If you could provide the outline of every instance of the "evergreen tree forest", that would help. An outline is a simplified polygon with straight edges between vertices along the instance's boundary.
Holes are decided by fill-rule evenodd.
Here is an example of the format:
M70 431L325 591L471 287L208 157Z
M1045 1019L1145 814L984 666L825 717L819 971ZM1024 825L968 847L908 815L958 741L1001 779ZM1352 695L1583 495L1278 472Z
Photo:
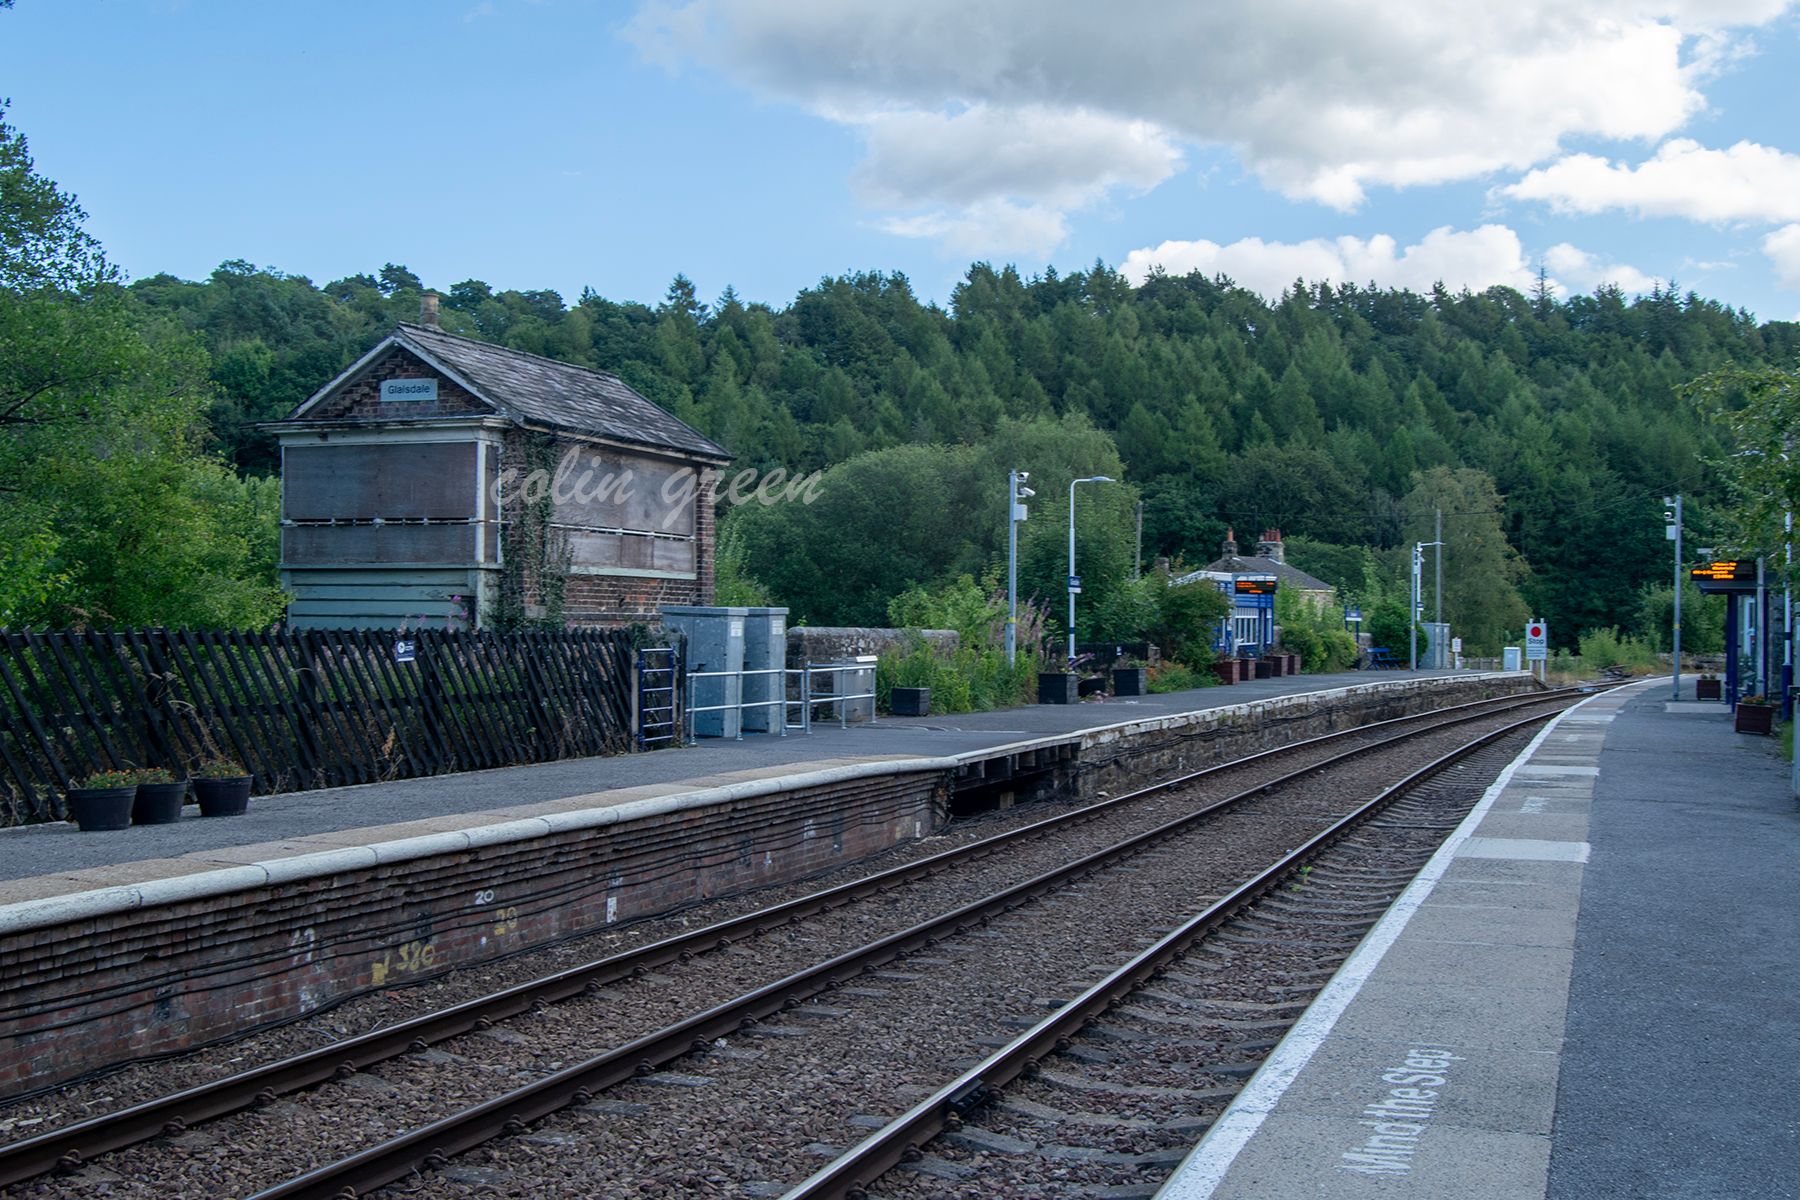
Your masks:
M1272 304L1227 279L1155 274L1136 286L1107 265L1028 278L1011 268L975 263L942 306L921 300L903 275L872 272L823 279L779 307L726 292L709 304L679 275L657 304L423 280L400 264L326 283L233 260L198 282L160 274L125 283L83 229L81 209L34 170L23 137L0 119L0 350L1 625L92 623L257 624L275 620L276 445L259 423L282 417L438 291L446 330L610 371L734 452L739 467L825 473L817 505L739 506L721 520L722 585L735 598L766 597L814 623L882 623L907 589L993 579L1005 556L1005 472L1026 468L1038 493L1020 548L1023 585L1060 616L1068 480L1103 473L1121 485L1081 489L1080 551L1085 587L1078 633L1112 639L1137 609L1137 513L1142 502L1142 561L1204 566L1231 527L1247 550L1261 529L1283 530L1291 561L1367 604L1397 604L1411 548L1444 521L1446 615L1478 652L1491 652L1528 614L1547 618L1560 645L1595 627L1647 628L1647 590L1669 579L1661 496L1686 494L1690 544L1733 544L1732 424L1694 381L1773 371L1787 381L1800 355L1800 324L1768 322L1670 285L1631 299L1610 286L1592 294L1414 291L1295 282Z
M1116 466L1129 489L1110 489L1098 527L1114 542L1135 537L1131 499L1143 501L1143 555L1205 564L1230 526L1248 543L1263 528L1281 528L1297 564L1362 597L1394 586L1411 540L1429 540L1437 511L1445 515L1449 615L1491 643L1532 609L1569 645L1581 629L1632 623L1646 584L1666 578L1661 496L1685 491L1695 537L1706 537L1722 434L1682 392L1695 377L1721 369L1795 363L1800 324L1767 322L1671 286L1631 299L1614 288L1568 297L1496 288L1477 294L1295 283L1273 304L1223 278L1153 276L1137 287L1106 265L1034 278L978 262L942 308L921 301L904 276L869 273L824 279L779 308L726 292L710 305L679 275L658 304L495 289L475 279L441 288L447 330L610 371L735 452L741 466L807 471L863 460L889 490L880 504L824 504L812 511L726 514L741 571L814 622L877 621L906 586L990 568L1004 549L1004 472L1033 444L1050 483ZM129 286L134 304L191 332L209 356L217 392L209 419L219 449L250 476L274 471L274 444L256 423L282 416L400 320L414 320L423 283L402 265L324 284L230 261L199 283L158 275ZM1027 582L1055 597L1062 521L1054 489L1042 489L1042 548ZM1094 547L1111 578L1129 576L1133 547ZM858 569L813 541L853 546L867 561ZM894 455L907 447L955 447L953 454Z

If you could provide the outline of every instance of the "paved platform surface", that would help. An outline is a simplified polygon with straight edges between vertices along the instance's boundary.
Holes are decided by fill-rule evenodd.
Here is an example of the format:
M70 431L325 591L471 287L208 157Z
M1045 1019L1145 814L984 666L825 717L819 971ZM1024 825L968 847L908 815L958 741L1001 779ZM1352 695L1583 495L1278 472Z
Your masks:
M1165 1200L1296 1200L1301 1197L1486 1200L1800 1197L1800 819L1784 761L1770 739L1735 734L1724 706L1671 700L1667 679L1596 697L1563 717L1518 759L1332 981L1161 1192Z
M1101 727L1292 695L1387 681L1478 674L1474 672L1356 671L1338 674L1291 676L1160 695L917 719L883 718L871 725L817 725L811 734L750 735L741 740L708 739L690 748L549 763L252 798L248 815L224 819L200 819L191 805L182 822L84 834L65 822L0 830L0 905L322 850L434 833L486 823L658 797L811 770L873 762L948 758Z

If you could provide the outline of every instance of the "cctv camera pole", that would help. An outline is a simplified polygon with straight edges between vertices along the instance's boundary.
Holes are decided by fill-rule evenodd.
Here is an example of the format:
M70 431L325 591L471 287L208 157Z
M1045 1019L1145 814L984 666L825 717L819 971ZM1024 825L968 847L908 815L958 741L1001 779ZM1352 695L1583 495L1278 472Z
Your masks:
M1005 629L1005 650L1009 667L1015 665L1016 659L1017 561L1017 525L1023 518L1021 498L1021 485L1028 473L1015 470L1009 472L1008 501L1008 613Z
M1435 509L1434 597L1434 643L1432 647L1433 666L1441 671L1450 665L1447 657L1448 641L1443 624L1443 564L1442 511L1440 507Z

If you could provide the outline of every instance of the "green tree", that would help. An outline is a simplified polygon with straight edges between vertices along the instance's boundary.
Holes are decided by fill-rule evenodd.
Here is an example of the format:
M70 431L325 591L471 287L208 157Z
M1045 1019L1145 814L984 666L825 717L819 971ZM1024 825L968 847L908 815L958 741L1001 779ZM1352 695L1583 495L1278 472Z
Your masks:
M97 244L80 229L83 215L72 199L35 174L22 135L0 119L0 462L0 625L89 623L199 625L263 625L281 611L274 575L277 496L270 487L244 484L200 447L211 390L206 353L171 321L148 317L118 285Z
M1462 636L1470 653L1493 655L1518 632L1530 615L1518 587L1526 575L1526 566L1507 541L1502 526L1503 504L1491 478L1478 470L1438 468L1420 474L1403 502L1407 542L1434 541L1435 513L1442 511L1445 547L1443 614L1457 636ZM1424 575L1425 613L1435 611L1429 590L1433 585L1432 548L1428 547Z
M1784 541L1788 516L1800 508L1800 451L1795 447L1796 431L1800 431L1800 370L1763 366L1715 371L1697 379L1685 390L1725 432L1728 449L1719 464L1725 476L1737 541L1743 550L1767 552Z

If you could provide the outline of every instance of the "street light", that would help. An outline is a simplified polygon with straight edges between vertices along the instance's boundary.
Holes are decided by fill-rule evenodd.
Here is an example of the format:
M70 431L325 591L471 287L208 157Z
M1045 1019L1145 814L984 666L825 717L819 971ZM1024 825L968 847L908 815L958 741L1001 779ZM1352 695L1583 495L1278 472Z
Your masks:
M1005 628L1005 650L1009 667L1014 666L1016 658L1017 560L1017 526L1027 518L1027 511L1023 501L1035 495L1034 490L1024 486L1030 472L1014 470L1009 473L1008 532L1008 615Z
M1417 670L1417 626L1422 617L1422 571L1423 551L1426 546L1441 547L1444 543L1440 540L1429 542L1416 542L1413 551L1411 580L1412 594L1411 598L1412 606L1409 634L1409 670Z
M1117 481L1102 475L1074 479L1069 486L1068 569L1068 660L1072 670L1076 654L1075 611L1075 597L1079 589L1079 580L1076 571L1075 526L1075 489L1077 485L1087 483L1111 483Z
M1683 497L1678 492L1673 498L1664 496L1665 511L1664 516L1668 538L1674 542L1674 591L1672 629L1672 700L1680 700L1681 610L1683 582L1682 571Z

